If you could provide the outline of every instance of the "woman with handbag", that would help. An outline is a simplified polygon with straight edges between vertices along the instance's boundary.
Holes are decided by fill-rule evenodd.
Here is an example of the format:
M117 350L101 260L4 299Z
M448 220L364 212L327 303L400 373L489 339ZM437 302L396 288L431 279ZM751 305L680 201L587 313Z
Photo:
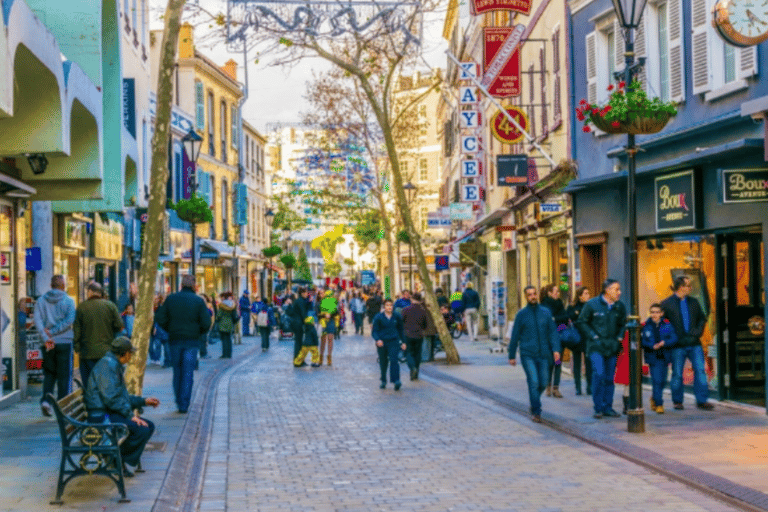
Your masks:
M540 292L540 304L548 309L552 315L555 325L558 326L558 331L561 330L560 326L566 325L568 321L564 305L560 297L560 290L557 284L550 284L543 287ZM559 399L563 397L559 390L562 367L561 363L556 362L554 365L550 366L549 384L546 389L546 396L553 396Z
M579 333L580 342L573 347L569 347L572 353L573 374L576 394L577 396L582 394L581 378L582 374L582 358L584 362L586 383L586 394L591 396L592 366L590 358L585 354L586 346L586 342ZM579 287L576 291L573 302L567 309L566 313L573 326L577 320L583 307L591 296L588 287Z

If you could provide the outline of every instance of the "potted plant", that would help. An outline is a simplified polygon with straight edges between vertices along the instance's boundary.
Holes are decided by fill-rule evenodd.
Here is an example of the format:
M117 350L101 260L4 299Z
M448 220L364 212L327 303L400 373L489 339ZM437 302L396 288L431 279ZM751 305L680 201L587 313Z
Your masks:
M193 224L202 223L208 223L213 221L213 215L211 209L203 197L193 193L189 199L180 199L173 207L180 219Z
M650 134L660 132L671 118L677 114L676 102L664 102L657 98L649 98L643 88L641 83L636 79L627 87L625 82L621 81L616 85L611 84L607 87L611 93L608 103L602 106L598 105L593 105L582 98L576 110L577 120L584 122L583 132L591 132L590 123L603 132L614 134Z

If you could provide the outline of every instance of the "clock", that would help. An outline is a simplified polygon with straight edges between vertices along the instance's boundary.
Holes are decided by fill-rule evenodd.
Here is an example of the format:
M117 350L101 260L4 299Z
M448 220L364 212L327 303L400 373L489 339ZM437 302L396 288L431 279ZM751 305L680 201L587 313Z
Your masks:
M714 24L721 36L728 42L735 46L746 47L758 44L768 39L768 0L719 0L714 6Z

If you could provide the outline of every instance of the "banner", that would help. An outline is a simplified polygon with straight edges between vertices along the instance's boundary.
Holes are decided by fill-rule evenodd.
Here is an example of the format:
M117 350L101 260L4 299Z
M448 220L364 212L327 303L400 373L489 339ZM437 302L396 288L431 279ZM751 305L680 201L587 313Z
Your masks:
M498 98L506 98L520 95L520 72L521 68L520 47L520 41L525 29L523 25L519 24L514 27L492 27L483 29L483 50L484 60L483 65L484 73L481 84L486 87L491 95Z
M530 15L531 4L531 0L471 0L470 4L472 15L480 15L490 11L504 10L518 12L526 15Z

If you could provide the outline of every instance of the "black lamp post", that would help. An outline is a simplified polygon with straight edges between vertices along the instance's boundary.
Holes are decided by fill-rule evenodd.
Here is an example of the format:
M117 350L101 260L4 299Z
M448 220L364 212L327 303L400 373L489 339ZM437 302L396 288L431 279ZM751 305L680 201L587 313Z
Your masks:
M269 257L268 269L267 274L267 287L269 291L268 298L271 299L272 297L272 284L273 282L271 278L272 274L272 257ZM271 208L265 212L265 220L270 232L269 239L271 243L271 227L272 227L275 215Z
M188 158L192 165L192 172L190 176L190 181L191 194L195 194L197 189L197 181L196 164L200 151L203 139L192 127L181 140ZM191 257L191 275L196 278L196 223L190 223L192 244Z
M628 233L629 255L629 278L632 292L627 326L630 332L630 390L627 427L629 432L640 433L645 432L645 427L641 388L642 366L640 343L638 304L638 296L637 227L636 195L635 184L636 163L635 159L637 151L634 134L628 133L627 138L628 173L627 196L629 229ZM647 0L612 0L618 20L624 30L625 46L625 69L619 74L626 84L630 85L638 70L645 63L643 58L636 64L634 50L634 31L639 27Z
M412 242L413 242L410 232L408 237L409 255L409 282L410 292L413 293L413 280L412 257ZM413 201L413 197L416 191L416 188L410 181L404 185L403 184L403 188L407 194L408 206L410 208Z

